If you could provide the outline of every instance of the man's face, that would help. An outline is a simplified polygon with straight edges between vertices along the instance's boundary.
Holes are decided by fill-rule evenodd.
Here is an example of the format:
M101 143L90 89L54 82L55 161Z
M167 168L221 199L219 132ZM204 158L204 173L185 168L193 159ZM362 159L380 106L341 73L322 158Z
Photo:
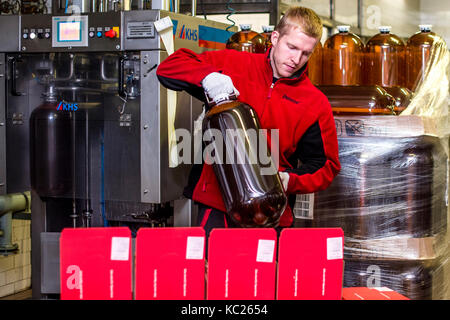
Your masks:
M302 68L308 60L312 53L318 41L316 38L309 36L302 32L300 28L296 27L289 27L288 32L281 37L278 31L273 31L271 36L272 48L270 56L274 77L278 78L285 77L289 77Z

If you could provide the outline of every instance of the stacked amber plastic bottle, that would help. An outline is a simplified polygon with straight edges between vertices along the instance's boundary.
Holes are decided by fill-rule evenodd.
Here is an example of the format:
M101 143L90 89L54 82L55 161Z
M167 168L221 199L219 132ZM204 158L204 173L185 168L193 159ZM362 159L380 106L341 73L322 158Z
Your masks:
M384 87L391 87L395 86L404 87L405 81L405 52L406 50L404 42L397 36L390 33L391 27L387 26L383 26L379 28L380 32L371 38L370 38L365 47L365 84L370 85L380 85Z
M274 26L272 25L268 25L270 26L262 26L263 33L262 31L261 35L264 37L265 41L265 47L266 51L271 45L271 35L274 30Z
M266 41L264 37L260 34L256 32L251 30L252 24L241 24L240 26L241 30L233 34L228 40L226 44L226 49L233 49L239 51L245 51L255 53L264 53L266 50Z
M318 87L328 98L335 114L368 115L380 115L385 114L389 115L393 114L394 102L394 98L390 95L378 85L364 85L364 44L358 36L350 31L350 26L337 26L338 33L330 37L325 43L323 47L323 60L322 65L323 75L321 83Z
M406 47L406 87L409 89L414 91L419 81L422 80L425 73L425 69L430 58L431 51L431 47L438 37L435 33L431 31L432 27L431 25L419 25L420 31L409 38Z
M313 53L312 54L308 61L307 75L311 82L315 85L320 85L322 82L322 75L323 53L323 47L320 41L319 41L316 46Z
M363 64L363 57L364 45L361 39L353 33L349 32L350 28L349 26L337 26L339 32L331 37L325 42L323 50L323 77L322 84L327 85L361 85L363 82L363 72L362 68Z

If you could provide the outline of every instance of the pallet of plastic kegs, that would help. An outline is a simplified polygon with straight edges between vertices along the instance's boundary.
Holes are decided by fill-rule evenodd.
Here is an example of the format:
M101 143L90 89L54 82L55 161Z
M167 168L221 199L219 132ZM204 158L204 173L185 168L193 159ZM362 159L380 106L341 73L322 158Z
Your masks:
M298 197L295 226L326 227L341 227L346 235L344 251L345 266L344 287L388 287L411 299L448 299L449 235L448 226L449 142L450 126L448 110L448 80L447 71L450 59L447 46L441 37L429 34L428 29L423 28L417 36L430 40L426 59L421 61L423 67L412 76L417 78L403 107L396 106L396 99L385 89L393 83L339 86L335 85L318 86L329 99L334 112L342 169L328 189L306 196ZM380 46L381 38L392 38L384 28L371 45Z

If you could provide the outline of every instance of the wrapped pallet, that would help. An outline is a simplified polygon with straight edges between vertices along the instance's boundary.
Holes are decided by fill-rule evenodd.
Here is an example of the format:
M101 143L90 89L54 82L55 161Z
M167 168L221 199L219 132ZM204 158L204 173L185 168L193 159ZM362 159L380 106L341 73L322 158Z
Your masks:
M449 53L444 41L437 39L433 45L431 57L426 69L426 75L418 86L408 106L399 115L370 111L366 105L343 107L342 103L336 106L335 118L342 169L329 188L316 194L298 196L294 212L296 216L295 227L341 227L344 231L345 239L344 256L345 262L344 287L388 287L412 299L449 299L449 230L448 186L449 182L449 141L450 125L448 111L448 77ZM334 98L330 93L329 100L335 110Z

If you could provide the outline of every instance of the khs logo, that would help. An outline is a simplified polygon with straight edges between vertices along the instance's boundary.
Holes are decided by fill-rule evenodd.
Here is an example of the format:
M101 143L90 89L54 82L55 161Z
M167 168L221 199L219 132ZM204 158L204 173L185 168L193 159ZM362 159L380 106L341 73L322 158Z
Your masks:
M179 38L188 40L197 41L198 39L197 30L193 30L185 27L185 25L183 25L180 31Z
M61 111L77 111L78 109L78 104L76 103L66 103L61 101L58 105L56 109L56 110Z

